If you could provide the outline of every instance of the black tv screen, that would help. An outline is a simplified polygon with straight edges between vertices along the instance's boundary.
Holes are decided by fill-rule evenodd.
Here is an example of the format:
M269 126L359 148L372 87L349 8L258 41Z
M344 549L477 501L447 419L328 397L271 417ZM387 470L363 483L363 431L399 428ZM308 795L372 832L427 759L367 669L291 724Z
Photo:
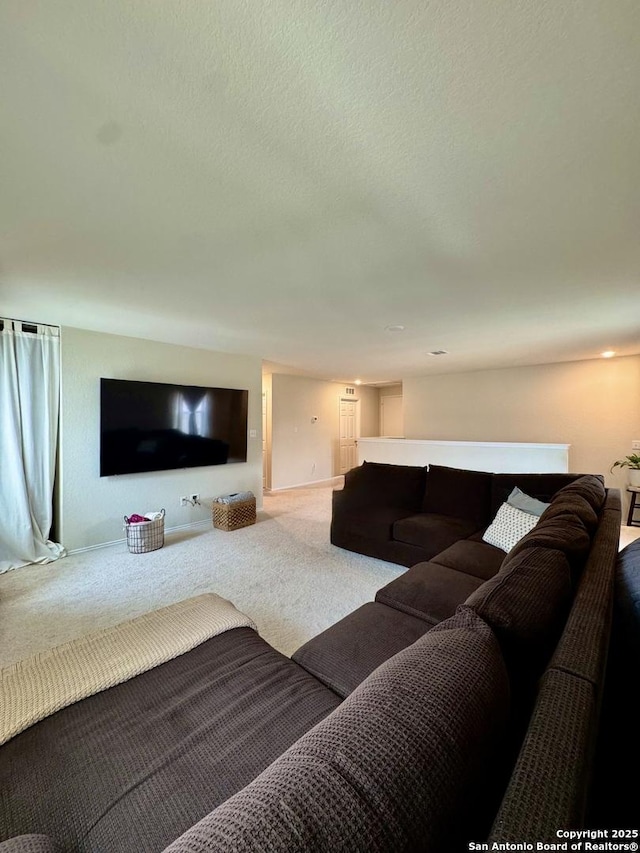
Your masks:
M145 472L247 462L247 426L248 390L177 385L101 378L100 437L100 476Z

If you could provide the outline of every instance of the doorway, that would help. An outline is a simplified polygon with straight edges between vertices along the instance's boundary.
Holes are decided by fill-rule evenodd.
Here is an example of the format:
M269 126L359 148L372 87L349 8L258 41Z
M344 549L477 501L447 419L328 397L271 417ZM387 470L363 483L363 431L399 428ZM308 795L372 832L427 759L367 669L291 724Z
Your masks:
M359 433L359 400L340 398L339 404L340 408L339 413L339 473L343 474L357 466L357 440Z
M380 400L380 435L384 437L403 437L403 399L402 395L381 395Z

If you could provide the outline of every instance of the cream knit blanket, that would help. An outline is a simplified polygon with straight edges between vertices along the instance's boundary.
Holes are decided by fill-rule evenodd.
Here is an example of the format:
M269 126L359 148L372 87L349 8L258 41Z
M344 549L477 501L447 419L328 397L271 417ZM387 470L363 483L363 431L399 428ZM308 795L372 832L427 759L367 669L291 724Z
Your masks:
M143 615L106 629L84 636L18 662L0 670L0 744L47 716L77 701L130 679L137 675L184 653L212 637L236 627L257 628L252 620L240 612L228 601L214 594L204 594Z

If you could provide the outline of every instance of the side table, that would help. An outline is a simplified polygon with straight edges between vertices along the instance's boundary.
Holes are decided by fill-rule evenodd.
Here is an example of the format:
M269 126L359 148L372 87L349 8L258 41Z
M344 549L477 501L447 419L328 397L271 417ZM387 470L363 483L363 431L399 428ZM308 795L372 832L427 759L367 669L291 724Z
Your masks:
M633 517L636 510L640 510L640 505L637 505L637 500L640 493L640 487L632 486L627 486L627 492L631 494L627 521L627 526L636 526L640 527L640 520L634 521Z

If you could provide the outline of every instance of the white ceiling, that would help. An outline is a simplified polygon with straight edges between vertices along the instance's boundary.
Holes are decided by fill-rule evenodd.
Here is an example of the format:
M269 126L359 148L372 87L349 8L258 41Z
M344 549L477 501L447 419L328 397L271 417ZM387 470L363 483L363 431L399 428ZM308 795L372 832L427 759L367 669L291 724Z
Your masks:
M2 90L0 229L0 312L12 316L253 355L329 378L379 381L423 373L590 358L609 347L623 354L640 353L640 4L635 0L305 0L58 0L4 0L0 6L0 86ZM434 348L451 351L438 360L425 354ZM405 332L386 332L387 324L403 324Z

